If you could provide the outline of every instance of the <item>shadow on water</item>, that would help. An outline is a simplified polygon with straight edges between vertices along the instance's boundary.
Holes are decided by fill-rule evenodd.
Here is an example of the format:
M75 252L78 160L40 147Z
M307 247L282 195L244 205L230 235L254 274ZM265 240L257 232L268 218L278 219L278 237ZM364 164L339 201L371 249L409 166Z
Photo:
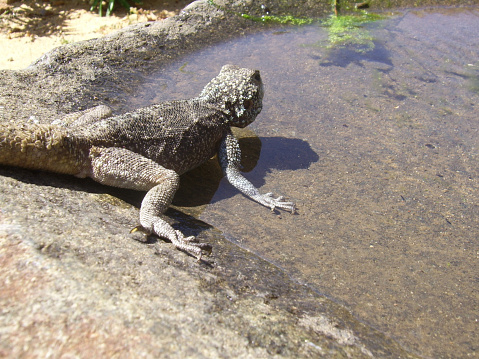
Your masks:
M245 175L257 188L264 185L266 172L277 170L290 170L307 169L313 163L318 161L319 157L311 148L307 142L297 139L274 137L259 138L255 137L240 137L239 142L242 149L242 172L247 173L253 171L260 157L266 166L257 168L252 175ZM199 167L181 176L181 185L176 195L173 203L175 206L186 207L200 206L219 201L235 195L239 192L231 186L225 186L225 189L215 196L223 175L220 167L215 157Z
M230 63L261 70L266 89L263 111L250 127L256 135L248 135L241 142L245 174L262 191L286 196L298 203L299 215L293 216L268 210L238 194L223 178L216 160L182 177L182 187L174 201L190 214L215 227L227 238L284 269L288 275L343 304L359 319L372 325L424 357L471 357L479 350L479 295L477 291L479 219L478 124L479 12L477 8L407 11L367 26L373 47L361 52L355 44L338 48L312 45L328 42L327 29L317 26L269 30L206 49L152 75L134 100L138 106L173 98L187 98L197 95L208 81L217 74L223 64Z
M318 161L319 157L306 141L297 139L277 137L267 137L261 139L263 146L262 145L261 158L269 165L271 169L282 170L292 170L305 169L309 168L311 164Z
M374 47L368 51L363 51L364 49L359 45L353 45L346 47L334 48L330 50L322 57L316 56L312 56L313 59L319 60L320 66L326 67L331 66L336 66L345 68L352 64L362 67L362 62L376 62L384 64L390 67L393 67L390 51L381 43L378 41L374 41Z

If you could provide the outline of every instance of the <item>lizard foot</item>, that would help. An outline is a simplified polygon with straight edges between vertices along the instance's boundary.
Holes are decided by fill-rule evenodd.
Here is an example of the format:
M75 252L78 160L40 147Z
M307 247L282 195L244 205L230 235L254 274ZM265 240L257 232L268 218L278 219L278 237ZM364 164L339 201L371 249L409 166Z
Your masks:
M197 239L193 236L185 237L181 231L176 230L176 238L171 240L172 242L177 248L194 255L199 262L201 259L204 251L209 255L212 250L212 246L206 243L199 243Z
M181 231L175 229L176 236L171 236L167 237L177 248L193 255L200 261L202 257L204 250L208 256L212 251L212 245L205 243L199 243L197 239L193 236L185 237ZM152 233L143 227L144 226L139 225L132 229L130 233L140 232L146 235L150 235Z
M294 214L296 210L296 206L293 202L285 201L285 199L282 195L276 198L273 197L273 193L269 192L268 193L261 195L261 194L253 197L254 199L265 206L270 208L272 212L273 211L277 208L278 208L289 211L293 214Z

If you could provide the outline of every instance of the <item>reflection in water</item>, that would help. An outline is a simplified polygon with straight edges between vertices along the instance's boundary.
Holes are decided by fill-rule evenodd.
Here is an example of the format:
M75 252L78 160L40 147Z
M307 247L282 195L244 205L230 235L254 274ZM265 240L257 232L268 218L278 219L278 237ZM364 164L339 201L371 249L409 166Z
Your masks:
M273 214L232 190L216 169L205 171L212 174L214 187L203 200L189 203L198 204L210 203L198 216L221 231L232 241L240 244L283 268L290 275L343 304L359 318L397 339L407 347L427 357L466 357L475 354L479 340L479 295L477 291L479 219L478 161L479 45L479 13L477 9L462 9L446 14L435 12L407 12L368 26L376 48L362 54L348 49L330 50L312 45L328 40L326 30L317 26L298 28L280 33L271 31L243 38L214 47L181 61L189 73L178 72L179 64L163 70L145 86L145 93L156 93L155 88L168 87L170 99L195 96L224 63L231 63L260 69L266 86L263 112L250 127L261 140L261 153L255 168L246 175L263 190L286 195L298 204L299 215ZM205 182L206 173L193 178L194 186ZM148 103L167 99L163 92L154 99L148 98ZM193 189L186 198L191 198L201 190Z

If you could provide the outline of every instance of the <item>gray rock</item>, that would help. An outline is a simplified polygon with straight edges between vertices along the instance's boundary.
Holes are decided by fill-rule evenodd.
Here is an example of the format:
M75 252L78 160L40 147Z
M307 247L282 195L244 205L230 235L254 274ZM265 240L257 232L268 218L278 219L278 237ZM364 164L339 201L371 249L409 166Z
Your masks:
M213 255L199 264L196 259L176 250L171 244L133 237L127 233L138 223L138 209L143 193L108 188L88 180L53 174L0 167L0 308L0 357L187 357L200 358L233 357L237 358L290 357L381 357L402 358L413 357L392 340L353 318L348 311L305 286L294 282L277 267L227 241L217 230L173 209L167 213L187 235L191 233L214 246ZM247 10L251 13L260 12L260 6L252 1L217 1L221 8L213 6L205 0L190 4L180 16L160 22L135 25L104 38L66 45L49 52L24 71L0 71L0 120L48 122L64 114L103 103L112 105L118 112L127 107L127 89L138 82L153 69L210 43L256 29L234 13ZM268 1L268 5L292 13L294 9L282 8L281 1ZM298 2L305 10L312 11L311 1Z

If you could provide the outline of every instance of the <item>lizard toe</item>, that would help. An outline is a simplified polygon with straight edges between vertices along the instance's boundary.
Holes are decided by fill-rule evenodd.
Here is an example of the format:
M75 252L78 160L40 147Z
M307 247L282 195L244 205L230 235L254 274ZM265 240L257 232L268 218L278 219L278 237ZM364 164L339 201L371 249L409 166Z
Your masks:
M291 213L295 213L296 208L294 203L289 201L285 201L285 197L281 196L274 198L273 194L271 192L265 193L267 194L257 196L253 198L262 204L268 207L273 211L278 208L284 210L290 211Z
M199 243L197 239L193 236L185 237L180 231L176 230L177 238L171 241L176 247L188 253L192 254L200 261L204 250L207 254L211 254L212 248L211 244L203 243Z

